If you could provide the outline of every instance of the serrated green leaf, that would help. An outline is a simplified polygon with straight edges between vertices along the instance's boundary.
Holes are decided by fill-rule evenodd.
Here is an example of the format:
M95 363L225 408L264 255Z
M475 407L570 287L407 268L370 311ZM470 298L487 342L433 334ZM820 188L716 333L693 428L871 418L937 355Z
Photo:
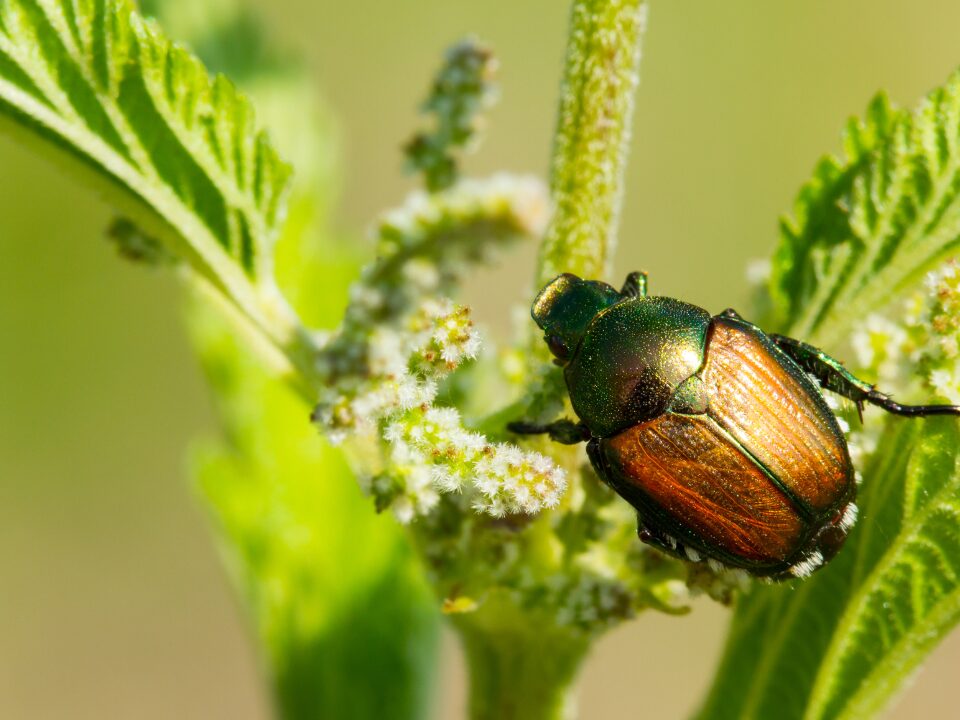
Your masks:
M273 337L284 337L289 321L275 292L272 275L272 244L283 216L289 169L277 156L263 132L258 130L250 104L225 77L210 78L202 64L184 49L170 42L155 23L139 17L128 0L81 1L53 0L0 0L0 118L24 137L41 139L94 175L116 203L198 273L220 289L256 325Z
M930 93L914 113L894 108L882 94L871 103L865 118L848 123L843 159L825 158L816 169L813 179L803 187L795 203L793 218L783 220L781 244L776 254L771 284L776 316L771 324L821 346L836 346L865 315L883 308L960 247L960 73L954 74L942 87Z

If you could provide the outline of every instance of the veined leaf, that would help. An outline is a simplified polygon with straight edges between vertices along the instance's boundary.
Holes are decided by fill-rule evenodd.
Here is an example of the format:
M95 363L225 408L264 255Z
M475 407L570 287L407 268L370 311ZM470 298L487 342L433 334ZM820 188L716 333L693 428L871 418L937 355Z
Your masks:
M198 60L166 39L157 26L135 13L129 0L0 0L0 114L13 129L46 141L104 180L113 200L166 243L172 252L227 295L249 319L274 338L289 332L290 318L273 285L270 247L282 217L289 170L256 126L251 104L224 77L211 78Z
M914 113L894 108L882 93L871 104L864 120L850 120L845 136L845 154L842 161L828 156L817 168L813 179L802 189L795 203L794 218L783 221L781 243L776 255L771 285L778 327L819 346L832 347L849 333L852 325L871 312L881 309L960 247L960 73L954 74L942 88L931 92Z

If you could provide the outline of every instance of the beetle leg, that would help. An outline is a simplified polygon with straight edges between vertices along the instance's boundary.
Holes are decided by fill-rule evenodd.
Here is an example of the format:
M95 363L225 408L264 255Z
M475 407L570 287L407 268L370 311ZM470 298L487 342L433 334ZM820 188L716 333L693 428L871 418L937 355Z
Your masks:
M706 562L714 572L720 572L724 567L712 558L670 535L649 524L638 514L638 537L644 543L650 545L667 554L692 563Z
M635 271L628 274L620 291L620 295L624 298L628 298L647 297L647 292L648 277L646 272L642 271Z
M507 429L511 432L525 435L548 434L551 439L562 444L573 445L590 439L590 432L583 423L578 423L568 419L562 419L546 424L540 424L523 421L508 422Z
M603 460L600 451L598 439L593 438L586 444L586 449L587 455L595 472L601 480L610 485L609 477Z
M669 555L694 562L699 562L703 559L702 555L691 548L687 548L674 537L647 523L642 517L638 514L638 536L641 541Z
M645 523L642 517L638 515L638 536L641 541L662 551L675 556L678 554L678 544L676 539Z
M730 318L743 321L744 319L737 311L732 308L728 308L719 314L723 317Z
M960 415L960 406L948 405L903 405L894 401L887 395L877 390L875 386L856 377L838 361L812 345L785 336L772 334L768 337L806 372L814 376L823 388L849 399L855 403L862 420L862 411L865 403L873 404L893 414L905 416L950 415Z

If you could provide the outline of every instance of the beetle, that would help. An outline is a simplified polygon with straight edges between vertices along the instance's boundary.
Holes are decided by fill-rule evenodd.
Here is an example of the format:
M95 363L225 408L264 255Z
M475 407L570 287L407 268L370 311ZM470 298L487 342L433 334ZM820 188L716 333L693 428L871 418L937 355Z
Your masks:
M543 287L530 311L563 374L577 422L565 418L545 425L516 420L507 429L520 434L546 434L565 445L586 441L587 455L598 476L638 511L639 539L675 557L742 569L755 576L777 579L808 576L838 553L857 515L854 471L843 432L823 396L824 389L852 400L860 413L867 402L895 414L914 417L939 414L960 415L960 405L901 405L845 369L842 363L813 346L786 336L765 333L729 308L715 317L700 307L669 297L647 296L647 274L634 271L619 291L606 283L564 273Z

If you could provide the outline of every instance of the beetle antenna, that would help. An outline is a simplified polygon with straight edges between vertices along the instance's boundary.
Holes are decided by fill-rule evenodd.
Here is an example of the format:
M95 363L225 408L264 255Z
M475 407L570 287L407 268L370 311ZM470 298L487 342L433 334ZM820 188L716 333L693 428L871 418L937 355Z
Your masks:
M866 396L865 400L893 414L910 417L919 417L933 415L949 415L960 416L960 406L943 404L935 405L903 405L894 401L888 396L876 390L871 390Z

